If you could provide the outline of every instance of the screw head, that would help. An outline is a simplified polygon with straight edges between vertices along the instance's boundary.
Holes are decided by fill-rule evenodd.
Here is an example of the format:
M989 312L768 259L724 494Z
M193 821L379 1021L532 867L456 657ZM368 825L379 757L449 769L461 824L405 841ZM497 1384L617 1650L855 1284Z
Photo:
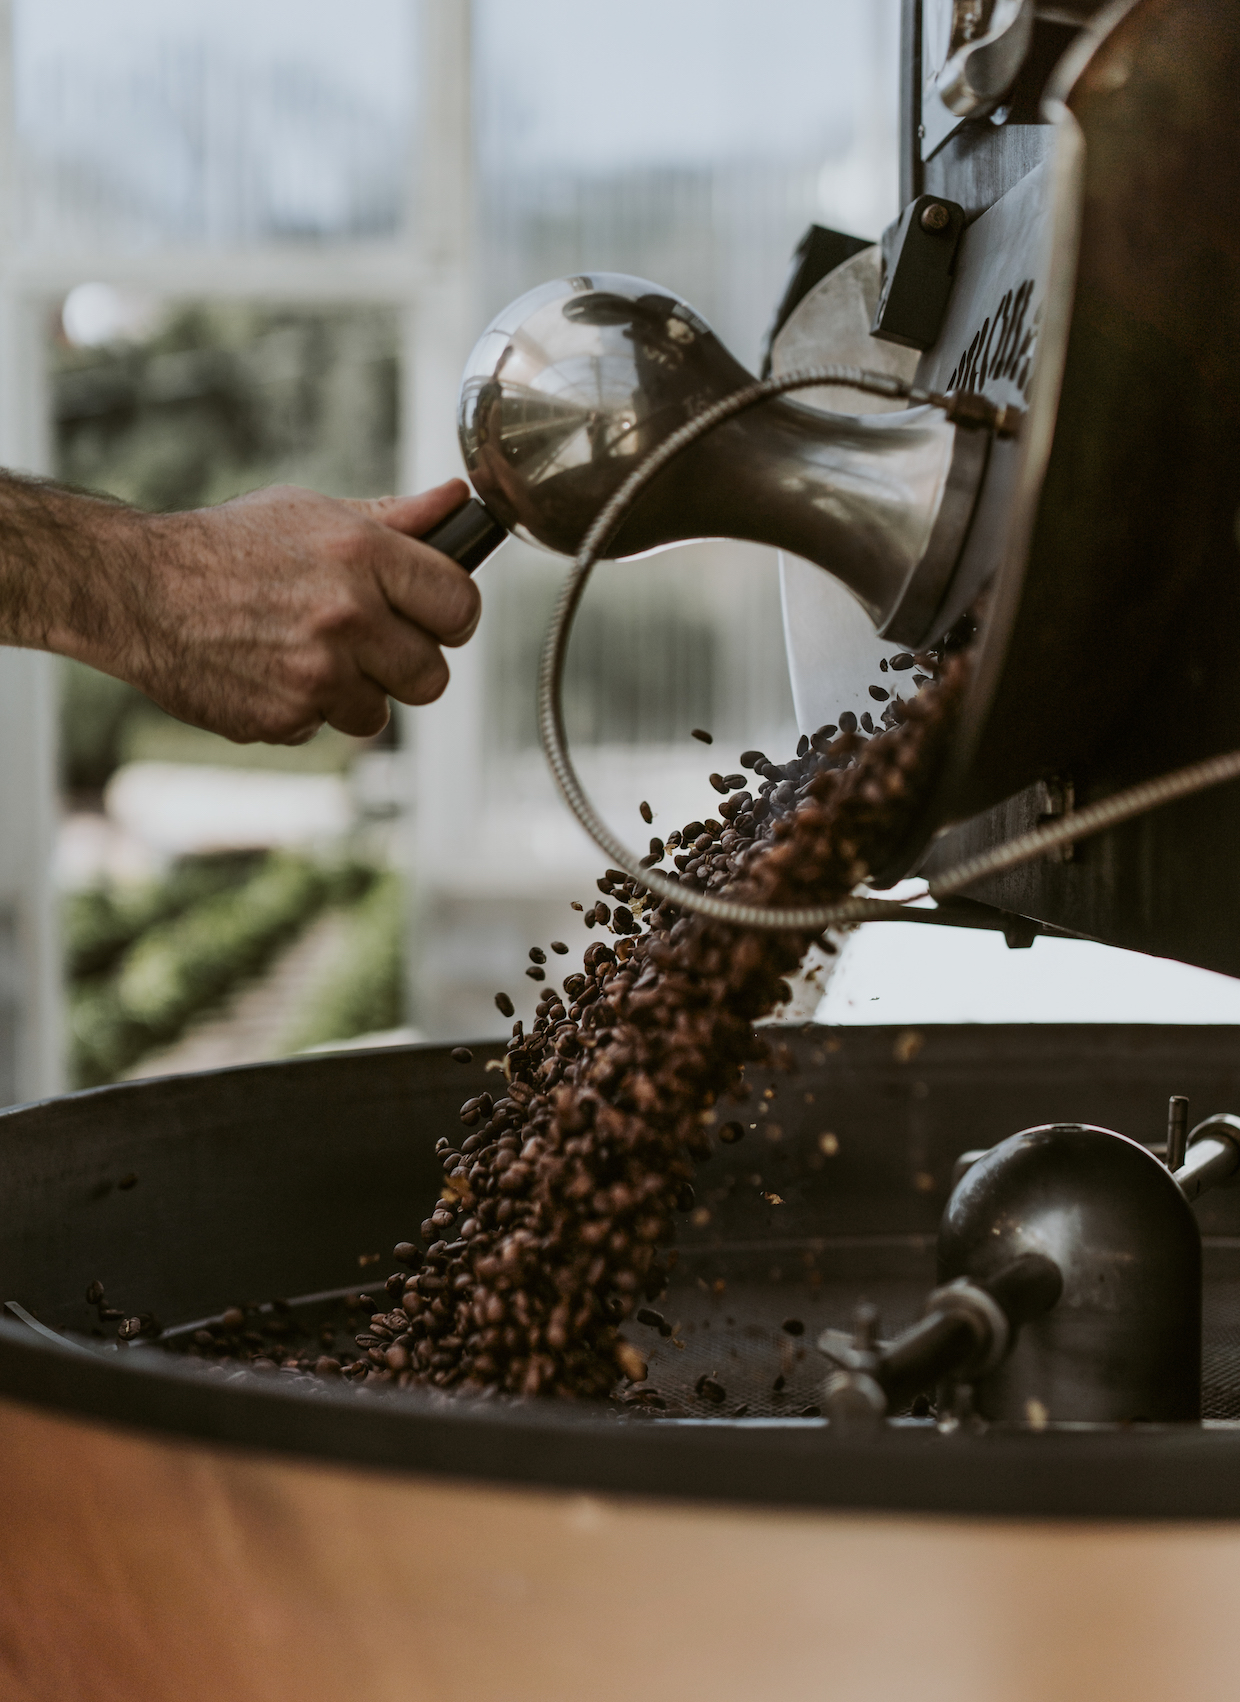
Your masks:
M930 232L940 232L946 229L951 221L951 215L947 207L939 203L933 203L924 208L920 216L920 223L922 228Z

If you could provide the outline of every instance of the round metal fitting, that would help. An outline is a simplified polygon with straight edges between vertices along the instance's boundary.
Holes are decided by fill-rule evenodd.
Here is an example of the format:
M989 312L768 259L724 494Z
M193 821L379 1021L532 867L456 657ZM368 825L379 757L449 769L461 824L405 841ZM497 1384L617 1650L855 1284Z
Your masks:
M1000 1364L1007 1354L1011 1333L1007 1316L990 1294L962 1276L933 1291L926 1300L923 1316L936 1311L963 1316L972 1328L977 1344L976 1356L957 1373L959 1381L969 1381L986 1375Z
M940 203L933 203L922 210L920 217L920 223L923 229L935 233L944 231L950 223L951 216L948 208Z

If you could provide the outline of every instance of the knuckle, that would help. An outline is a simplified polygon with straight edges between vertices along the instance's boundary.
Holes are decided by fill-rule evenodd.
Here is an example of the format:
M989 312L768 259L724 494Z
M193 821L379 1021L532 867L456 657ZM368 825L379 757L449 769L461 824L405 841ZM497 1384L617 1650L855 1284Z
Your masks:
M298 725L304 725L306 718L305 709L314 707L325 695L330 693L335 683L337 670L331 652L316 645L301 649L293 655L288 664L288 683L297 705L289 712Z
M444 596L444 642L454 645L463 644L472 634L480 618L482 606L480 593L470 577L461 572L450 581Z
M423 705L434 701L441 696L449 683L450 671L447 663L441 655L437 655L425 664L414 681L407 701L414 705Z

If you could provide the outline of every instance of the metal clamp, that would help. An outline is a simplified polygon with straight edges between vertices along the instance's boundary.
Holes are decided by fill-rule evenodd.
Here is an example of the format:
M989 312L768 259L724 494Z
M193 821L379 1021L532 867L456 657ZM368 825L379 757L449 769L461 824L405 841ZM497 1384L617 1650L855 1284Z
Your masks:
M1005 1358L1010 1344L1011 1328L1007 1315L991 1295L965 1277L960 1277L932 1292L927 1299L922 1316L928 1316L935 1312L964 1318L971 1327L977 1343L977 1356L958 1368L955 1374L958 1381L970 1381L993 1371Z

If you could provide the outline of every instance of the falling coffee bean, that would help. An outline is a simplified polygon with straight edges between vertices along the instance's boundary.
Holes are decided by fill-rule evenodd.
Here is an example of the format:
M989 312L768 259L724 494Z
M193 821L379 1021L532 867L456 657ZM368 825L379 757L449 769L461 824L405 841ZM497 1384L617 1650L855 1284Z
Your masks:
M707 745L713 744L713 736L707 731L696 727L692 732L691 736L695 739Z
M781 1327L786 1334L793 1337L799 1337L804 1334L805 1326L802 1320L794 1317L786 1318Z
M550 949L558 955L567 955L570 949L566 943L558 940L552 940L550 943Z
M471 1050L464 1046L457 1046L452 1049L450 1055L455 1062L462 1064L467 1064L473 1062L473 1054Z
M495 1004L500 1013L507 1018L511 1018L515 1012L515 1008L511 999L506 992L498 992L495 996Z
M644 800L639 805L639 812L644 822L648 825L652 823L653 819L653 813L650 804Z
M529 1031L516 1023L493 1094L466 1099L456 1141L437 1140L440 1193L423 1201L422 1254L411 1240L400 1244L397 1261L410 1272L345 1312L348 1332L368 1338L340 1374L355 1384L605 1401L622 1394L644 1407L664 1398L628 1385L647 1382L646 1358L621 1333L641 1308L662 1338L673 1326L648 1304L667 1292L677 1253L668 1244L685 1207L696 1230L718 1220L722 1193L692 1205L693 1166L712 1152L712 1121L724 1104L754 1097L742 1070L758 1056L752 1021L771 1013L813 936L779 931L748 934L691 917L613 868L598 882L604 899L580 914L595 926L616 920L616 941L593 937L560 994L543 979ZM856 886L858 868L878 868L915 819L947 750L971 664L960 651L890 732L860 741L856 715L827 751L803 740L801 754L780 766L749 750L754 795L740 788L714 816L665 835L678 879L715 892L742 883L747 899L771 905L842 899ZM276 1337L265 1314L254 1314L254 1328L226 1333L203 1354L252 1355L312 1370L316 1360ZM700 1400L723 1418L728 1391L712 1371L697 1387ZM743 1197L780 1199L766 1186L733 1180ZM745 1127L738 1120L719 1129L719 1145L731 1145ZM377 1197L392 1192L393 1179L381 1174L372 1182ZM496 1006L512 1019L513 1000L501 993ZM717 1302L723 1278L706 1286Z
M545 964L547 960L546 953L540 947L534 946L529 949L528 955L532 963L537 965L541 965Z

